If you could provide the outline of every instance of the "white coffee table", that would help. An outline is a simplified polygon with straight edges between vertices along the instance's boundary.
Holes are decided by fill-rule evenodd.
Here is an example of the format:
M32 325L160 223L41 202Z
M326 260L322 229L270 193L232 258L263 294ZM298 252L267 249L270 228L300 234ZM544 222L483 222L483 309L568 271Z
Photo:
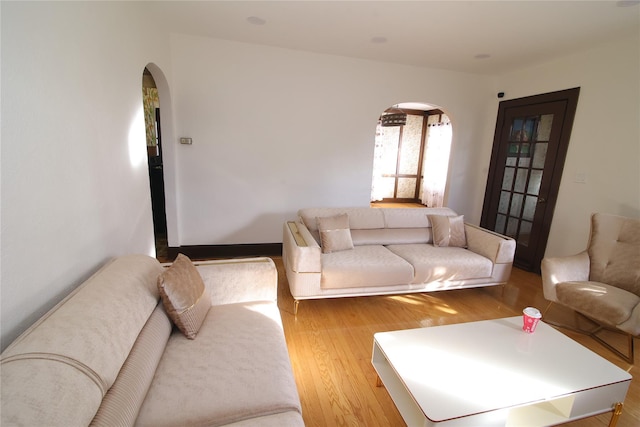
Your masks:
M509 318L380 333L374 335L372 362L378 376L378 385L384 385L408 426L548 426L613 411L611 426L617 421L631 380L631 375L543 322L539 323L533 335L522 331L522 317Z

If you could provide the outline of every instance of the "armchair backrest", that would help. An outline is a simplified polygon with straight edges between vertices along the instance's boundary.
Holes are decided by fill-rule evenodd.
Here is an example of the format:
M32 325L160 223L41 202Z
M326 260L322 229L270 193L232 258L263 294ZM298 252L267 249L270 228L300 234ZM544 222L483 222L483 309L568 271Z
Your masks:
M608 284L628 291L640 296L640 219L632 218L600 213L594 213L591 219L591 232L588 250L590 261L590 280Z

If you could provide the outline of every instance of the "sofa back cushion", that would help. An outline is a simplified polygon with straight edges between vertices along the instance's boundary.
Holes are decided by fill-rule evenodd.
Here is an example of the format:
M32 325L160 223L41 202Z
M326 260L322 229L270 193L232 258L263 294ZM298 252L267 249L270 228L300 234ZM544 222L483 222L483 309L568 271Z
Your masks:
M385 228L384 216L382 210L365 207L348 207L346 208L307 208L298 210L298 215L306 227L313 233L318 233L317 218L331 217L344 214L348 214L350 229L376 229Z
M320 239L317 224L317 217L329 217L341 214L348 214L352 241L355 246L370 245L407 244L432 243L431 225L427 215L438 215L457 216L456 212L448 208L386 208L353 207L349 208L308 208L299 210L298 214L301 220L320 245Z
M1 414L0 425L88 425L96 413L104 396L111 387L144 325L156 306L159 298L156 283L157 276L163 271L157 259L142 255L133 255L115 259L97 272L20 336L2 354Z
M626 290L640 296L640 219L597 213L592 215L591 234L588 252L590 259L590 280L607 284Z
M371 229L363 230L351 229L351 235L354 246L369 245L409 244L426 243L431 242L431 228L424 227L422 228Z
M431 224L428 219L428 215L436 215L457 216L456 212L449 208L384 208L382 210L384 215L386 228L430 228Z

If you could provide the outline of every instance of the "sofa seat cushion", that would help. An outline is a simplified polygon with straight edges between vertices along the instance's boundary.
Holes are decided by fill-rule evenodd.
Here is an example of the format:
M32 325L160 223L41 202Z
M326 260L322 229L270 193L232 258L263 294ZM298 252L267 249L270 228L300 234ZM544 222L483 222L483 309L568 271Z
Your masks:
M406 261L391 252L382 245L365 245L363 246L355 246L353 250L327 254L322 254L322 264L321 285L322 289L335 289L359 287L383 286L412 283L414 273L413 267Z
M272 302L255 302L213 306L209 311L195 339L190 340L176 330L170 338L139 414L136 425L145 426L218 426L262 416L292 411L301 412L299 401L277 305Z
M430 244L412 244L408 245L392 245L386 246L390 251L409 262L416 271L412 283L428 283L434 281L455 281L487 277L491 277L493 265L490 260L467 249L456 247L436 247Z
M556 294L559 302L573 309L607 325L614 326L618 325L629 319L634 309L640 302L640 297L628 291L603 283L591 281L583 281L577 282L572 281L556 284Z

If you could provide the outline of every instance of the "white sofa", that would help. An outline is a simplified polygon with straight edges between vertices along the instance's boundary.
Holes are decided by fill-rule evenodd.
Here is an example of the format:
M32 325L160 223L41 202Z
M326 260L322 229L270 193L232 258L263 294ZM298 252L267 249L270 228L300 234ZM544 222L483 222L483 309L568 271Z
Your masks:
M303 426L300 403L287 349L277 303L277 270L269 257L196 263L212 304L194 340L189 339L173 326L159 300L158 276L165 271L157 260L143 255L119 257L108 263L14 341L1 355L1 426L16 426L221 426Z
M296 312L300 300L324 298L410 293L505 284L510 276L516 245L513 239L473 225L464 223L465 247L438 247L433 244L431 223L428 216L433 215L456 217L457 213L448 208L387 208L347 207L343 208L308 208L299 210L297 220L285 222L283 232L283 261ZM345 214L348 216L349 229L354 249L323 253L317 219L330 218Z

